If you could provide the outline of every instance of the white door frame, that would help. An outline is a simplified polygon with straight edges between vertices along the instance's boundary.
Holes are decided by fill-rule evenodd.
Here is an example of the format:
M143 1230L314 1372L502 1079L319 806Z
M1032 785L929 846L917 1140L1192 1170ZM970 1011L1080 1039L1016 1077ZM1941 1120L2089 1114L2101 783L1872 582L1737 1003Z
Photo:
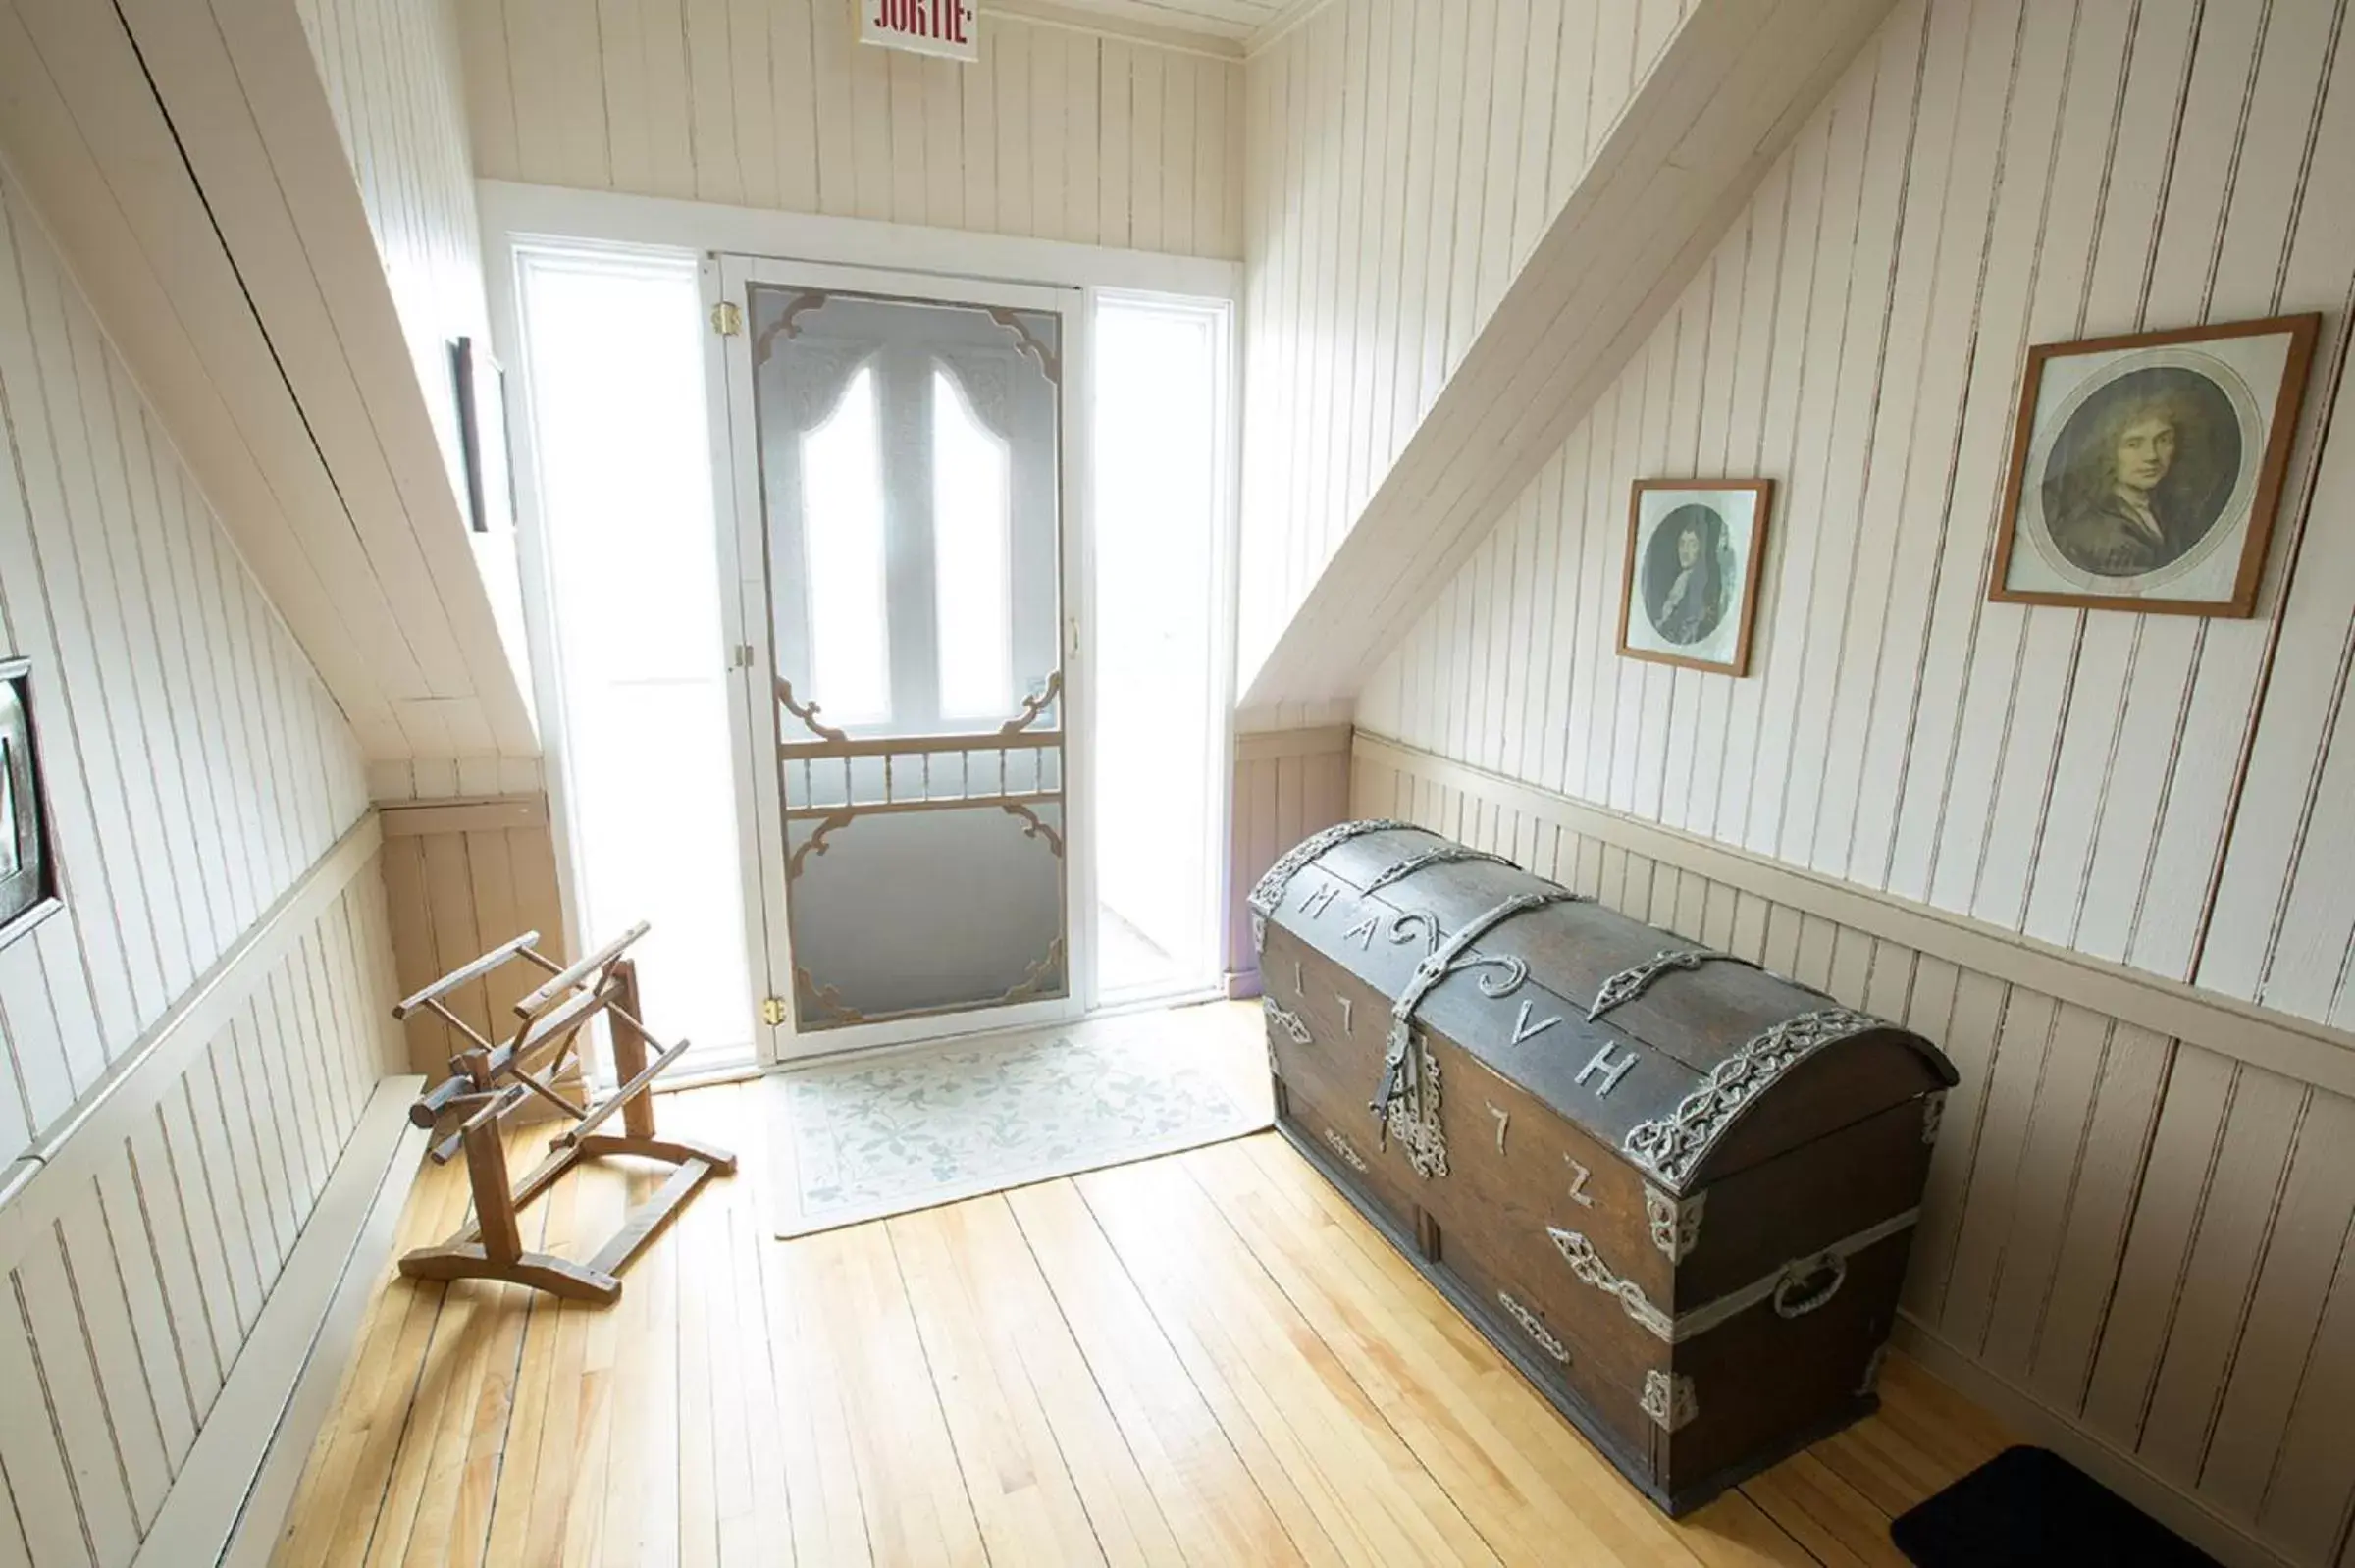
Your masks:
M1220 528L1224 554L1222 706L1230 718L1219 735L1213 862L1218 879L1217 910L1230 903L1232 637L1240 490L1241 357L1238 337L1245 271L1239 261L630 193L484 179L475 182L494 352L510 369L506 389L527 634L549 764L546 773L568 947L581 950L575 825L561 761L559 689L550 660L551 605L521 328L519 251L531 248L664 257L705 267L705 308L715 302L716 275L707 275L718 253L803 259L818 266L869 267L951 280L972 278L1080 289L1082 334L1091 332L1095 298L1109 292L1222 303L1227 310L1221 433L1226 454ZM714 475L727 470L724 382L706 337L706 389ZM1084 491L1064 525L1079 553L1093 549L1092 507ZM1067 782L1084 793L1092 761L1083 749L1066 758ZM719 529L732 528L733 474L713 497ZM1001 1009L985 1024L990 1031L1022 1026L1016 1009Z
M756 1015L755 1035L764 1067L916 1038L1054 1023L1080 1017L1094 994L1094 884L1088 730L1090 688L1083 628L1090 564L1086 517L1087 301L1082 290L728 254L706 257L701 270L707 313L733 302L742 313L736 333L706 332L706 357L713 434L713 491L722 562L729 574L720 595L725 641L735 652L737 701L729 706L737 752L738 813L748 938L767 966L770 994L786 1003L788 1020L772 1026ZM776 752L780 741L772 670L768 529L759 476L746 290L757 283L958 304L1002 306L1054 314L1060 322L1061 376L1058 392L1061 613L1058 635L1063 683L1063 852L1067 986L1062 998L798 1032L790 1016L797 1002L785 874L786 836Z

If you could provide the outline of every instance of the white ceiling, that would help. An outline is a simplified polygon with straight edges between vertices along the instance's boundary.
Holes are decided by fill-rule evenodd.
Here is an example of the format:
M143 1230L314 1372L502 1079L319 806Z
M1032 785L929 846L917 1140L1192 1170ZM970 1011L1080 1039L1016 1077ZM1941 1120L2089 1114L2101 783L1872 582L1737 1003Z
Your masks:
M1323 0L983 0L983 10L1069 24L1239 58L1272 38Z

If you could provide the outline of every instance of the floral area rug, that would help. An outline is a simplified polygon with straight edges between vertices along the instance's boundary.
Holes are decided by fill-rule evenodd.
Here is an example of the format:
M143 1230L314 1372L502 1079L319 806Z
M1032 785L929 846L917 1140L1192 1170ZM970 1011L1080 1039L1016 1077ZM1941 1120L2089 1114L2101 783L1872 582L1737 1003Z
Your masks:
M1241 1136L1272 1124L1266 1110L1246 1107L1198 1059L1202 1041L1183 1030L1146 1027L1112 1035L1026 1035L998 1040L959 1041L793 1070L765 1080L772 1124L776 1235L789 1238Z

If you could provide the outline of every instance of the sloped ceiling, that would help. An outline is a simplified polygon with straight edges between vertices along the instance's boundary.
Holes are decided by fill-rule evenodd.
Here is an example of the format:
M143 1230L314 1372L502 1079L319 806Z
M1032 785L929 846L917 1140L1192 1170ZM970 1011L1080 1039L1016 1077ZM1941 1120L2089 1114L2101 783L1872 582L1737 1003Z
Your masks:
M1648 337L1744 206L1768 167L1890 9L1891 0L1697 0L1542 240L1256 670L1245 671L1244 711L1255 714L1351 699L1392 642L1412 625Z
M0 0L0 144L183 455L374 758L538 754L524 689L502 645L425 401L445 392L421 385L317 68L293 6L266 0Z

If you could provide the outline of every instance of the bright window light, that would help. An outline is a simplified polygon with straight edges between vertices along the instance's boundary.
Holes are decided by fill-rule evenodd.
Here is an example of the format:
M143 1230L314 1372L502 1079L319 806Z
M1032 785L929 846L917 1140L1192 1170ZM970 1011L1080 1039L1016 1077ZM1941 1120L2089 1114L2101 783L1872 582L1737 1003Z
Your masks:
M932 376L933 513L941 717L953 719L993 718L1012 711L1009 453L1006 441L982 425L955 377L937 366Z
M650 1026L666 1039L692 1038L688 1069L722 1068L752 1057L752 1024L722 635L700 329L702 310L694 262L527 252L522 293L537 480L582 935L594 946L646 919L653 929L635 951ZM483 931L485 944L515 933Z
M1094 315L1095 724L1099 990L1106 997L1133 997L1197 988L1214 978L1218 766L1225 678L1220 639L1220 314L1215 307L1174 302L1105 298Z
M868 724L888 721L891 709L886 604L884 494L875 377L871 364L853 375L830 416L802 437L803 523L814 698L833 723Z

